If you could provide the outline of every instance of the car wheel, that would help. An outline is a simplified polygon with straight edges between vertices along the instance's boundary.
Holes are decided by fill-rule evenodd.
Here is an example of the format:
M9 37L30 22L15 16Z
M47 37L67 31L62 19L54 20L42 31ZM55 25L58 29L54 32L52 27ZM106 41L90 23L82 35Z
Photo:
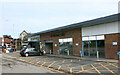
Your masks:
M42 54L43 53L38 54L41 56Z
M20 56L23 57L23 55Z
M27 54L26 52L25 57L28 57L28 53Z

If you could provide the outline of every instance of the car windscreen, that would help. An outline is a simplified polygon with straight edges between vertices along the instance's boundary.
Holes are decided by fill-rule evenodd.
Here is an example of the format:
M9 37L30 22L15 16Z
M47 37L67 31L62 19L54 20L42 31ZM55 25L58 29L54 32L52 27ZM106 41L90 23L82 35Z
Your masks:
M26 48L24 48L20 51L26 50Z

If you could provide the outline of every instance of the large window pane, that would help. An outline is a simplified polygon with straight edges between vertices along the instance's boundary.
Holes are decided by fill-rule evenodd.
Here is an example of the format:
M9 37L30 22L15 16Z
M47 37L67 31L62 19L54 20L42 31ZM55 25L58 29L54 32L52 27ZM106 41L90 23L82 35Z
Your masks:
M72 42L72 38L66 38L64 39L59 39L59 46L60 54L68 55L67 54L69 53L67 53L69 49L70 56L71 55L73 55L73 51Z
M97 36L97 40L104 40L104 35L99 35L101 36Z
M91 36L90 35L89 40L96 40L96 36Z
M102 58L106 57L105 56L105 46L104 48L105 45L104 40L98 40L97 43L97 48L99 52L99 56Z
M86 41L84 43L84 56L89 56L88 51L88 47L89 43L90 42Z
M87 37L82 37L82 41L88 41L90 39Z
M96 57L96 52L97 54L96 49L96 41L90 41L90 56Z

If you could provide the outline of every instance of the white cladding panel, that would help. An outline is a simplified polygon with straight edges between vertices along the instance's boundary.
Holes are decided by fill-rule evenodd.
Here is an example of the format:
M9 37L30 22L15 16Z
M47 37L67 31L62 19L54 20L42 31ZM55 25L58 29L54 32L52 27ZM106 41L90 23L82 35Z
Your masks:
M110 23L102 24L88 27L83 27L82 30L82 36L86 36L97 35L105 34L118 33L118 22L112 22Z
M118 30L120 34L120 20L118 23Z

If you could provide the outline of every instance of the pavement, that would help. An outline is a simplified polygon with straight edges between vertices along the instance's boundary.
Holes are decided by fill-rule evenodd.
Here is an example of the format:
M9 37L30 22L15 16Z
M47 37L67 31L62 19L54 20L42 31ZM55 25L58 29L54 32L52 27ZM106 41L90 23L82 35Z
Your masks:
M57 55L51 54L47 54L47 56L52 56L62 58L66 58L79 59L85 60L98 61L111 62L116 62L116 63L120 62L120 61L115 59L111 59L99 58L95 58L91 57L93 58L89 57L79 57L81 56L77 57L79 56L74 56L62 55Z
M50 54L43 56L37 56L21 57L19 53L20 52L15 52L13 53L8 53L10 54L3 53L3 56L6 56L12 59L16 60L20 62L23 62L31 64L35 66L41 67L45 68L54 72L61 73L71 73L69 74L78 73L87 73L102 74L119 74L120 66L119 68L118 63L119 65L118 60L108 59L99 59L99 60L95 58L87 58L71 56L54 55L48 55Z

